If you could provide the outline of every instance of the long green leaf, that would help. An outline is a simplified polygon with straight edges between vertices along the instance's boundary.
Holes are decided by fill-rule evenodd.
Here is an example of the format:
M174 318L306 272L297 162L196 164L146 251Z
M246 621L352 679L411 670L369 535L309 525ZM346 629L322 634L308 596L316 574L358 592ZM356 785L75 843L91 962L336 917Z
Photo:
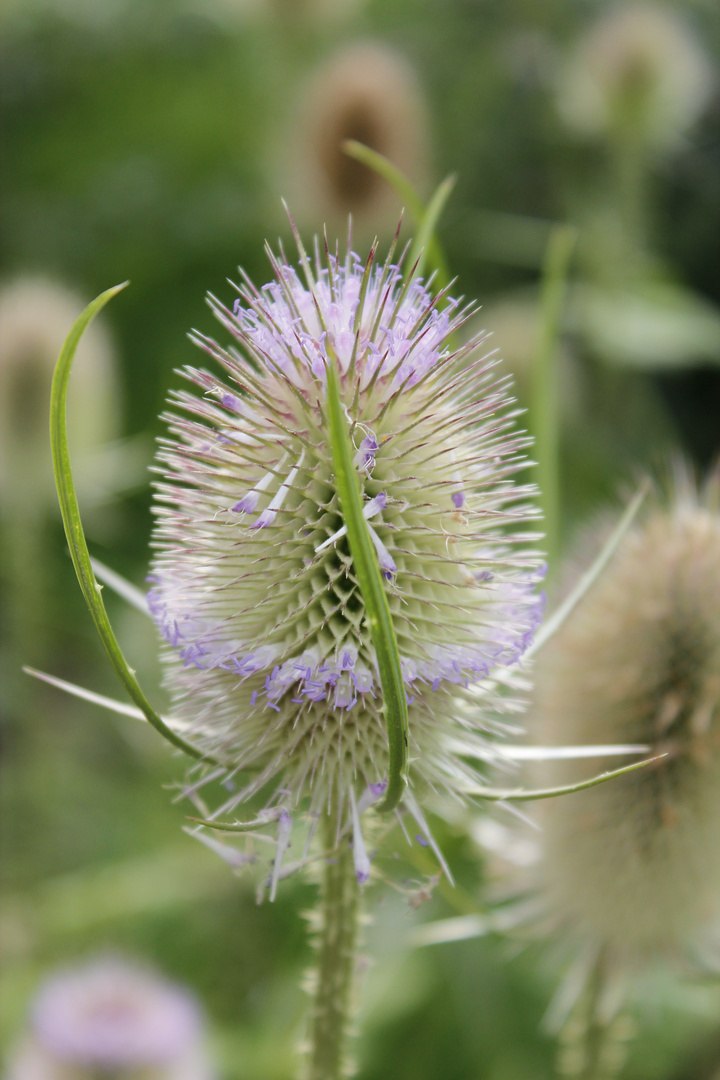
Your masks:
M425 264L428 260L436 227L449 197L456 183L456 177L451 174L442 181L433 194L423 215L408 261L408 267L412 268L417 260L416 276L422 276ZM444 265L440 267L434 265L437 288L442 289L448 284L446 271ZM436 280L444 276L445 280Z
M404 174L383 155L362 143L352 139L348 139L342 142L342 151L373 171L388 183L398 195L417 224L422 220L425 212L424 203Z
M544 647L563 625L574 609L582 600L603 572L635 519L649 489L649 482L645 480L631 501L616 527L597 557L572 591L541 627L533 641L523 655L523 663L528 660Z
M533 388L530 421L538 464L537 477L545 523L545 544L551 573L555 570L560 547L560 506L559 407L557 366L558 347L569 264L577 239L577 230L571 225L556 225L550 235L542 275L540 316L541 320L539 340L533 371Z
M411 216L416 228L421 229L428 210L413 186L399 169L380 153L357 141L350 139L342 142L342 149L346 154L372 170L392 187ZM442 247L434 234L434 228L437 223L439 212L424 243L427 263L436 274L436 287L439 292L451 281ZM454 182L447 178L439 187L450 183L451 187ZM410 259L407 265L412 266L415 259ZM437 191L432 199L439 197ZM440 208L442 211L446 195Z
M112 630L101 595L102 587L95 578L81 520L71 469L67 438L67 397L72 366L76 350L84 331L106 304L129 283L125 282L106 291L89 304L75 322L62 349L55 370L51 389L50 434L54 472L63 523L72 559L81 589L95 626L108 656L120 680L131 698L152 726L170 743L190 756L215 764L221 763L214 758L199 751L166 725L147 700L133 672L129 667Z
M354 465L354 451L340 394L336 363L331 359L327 366L327 403L333 465L336 485L354 567L367 616L371 639L376 653L382 691L389 746L389 771L387 792L377 808L381 813L393 810L399 803L407 782L408 728L407 700L402 677L398 646L379 565L363 513L362 495L357 471Z

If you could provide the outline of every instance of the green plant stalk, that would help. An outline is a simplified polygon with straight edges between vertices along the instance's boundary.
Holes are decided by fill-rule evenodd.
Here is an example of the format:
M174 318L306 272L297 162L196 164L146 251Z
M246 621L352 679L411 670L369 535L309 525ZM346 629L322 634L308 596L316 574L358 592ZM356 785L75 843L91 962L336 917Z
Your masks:
M337 1080L349 1074L345 1048L350 1024L355 972L359 922L360 890L356 877L352 850L347 839L342 839L336 849L338 831L337 810L325 816L324 827L325 850L336 848L333 856L325 860L320 901L320 924L317 945L318 959L310 1024L310 1053L306 1080Z
M538 465L537 475L545 524L545 543L550 569L554 569L560 546L560 482L557 356L561 319L566 290L568 268L577 237L576 228L566 225L555 226L550 236L543 268L541 294L541 322L538 346L534 364L530 422Z
M349 139L342 142L342 150L349 156L363 164L387 182L398 195L411 217L416 228L424 232L425 259L431 270L435 272L435 288L439 292L450 283L450 274L442 248L434 233L435 227L454 184L454 177L448 177L440 185L427 208L413 186L400 170L381 154L356 140ZM409 259L408 265L412 267L416 253ZM428 217L432 207L432 216Z
M610 161L610 183L614 185L614 203L619 209L625 239L629 253L637 259L648 255L651 225L650 216L649 181L651 171L647 148L641 131L636 124L617 126L607 144Z
M396 637L381 573L363 513L362 493L354 458L355 450L352 443L345 411L340 395L339 380L335 360L331 359L327 365L327 406L332 457L336 485L354 568L366 612L371 639L376 655L383 697L383 708L388 736L389 756L388 786L383 801L377 808L381 813L391 811L398 805L407 784L408 724L407 700L403 681Z
M407 264L409 273L416 264L415 275L422 278L426 262L430 262L431 268L435 273L435 287L440 290L449 284L449 278L442 254L438 249L438 242L434 239L436 227L456 182L455 176L451 174L442 181L431 198L421 220L418 224L418 231Z
M605 1016L603 999L607 988L607 957L604 949L600 949L590 972L584 993L566 1022L561 1037L558 1065L558 1076L572 1075L578 1080L615 1080L622 1068L625 1056L624 1049L612 1030L615 1016Z

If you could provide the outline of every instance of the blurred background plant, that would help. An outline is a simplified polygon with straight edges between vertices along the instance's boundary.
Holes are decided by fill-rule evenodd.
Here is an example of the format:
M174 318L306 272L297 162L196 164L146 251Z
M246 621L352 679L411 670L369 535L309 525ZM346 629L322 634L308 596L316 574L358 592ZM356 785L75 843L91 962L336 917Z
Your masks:
M306 233L340 226L349 209L357 220L359 245L375 230L388 244L402 201L333 143L360 138L402 168L424 198L450 169L459 179L439 231L458 289L485 304L473 328L487 327L525 406L532 406L535 363L541 347L540 281L554 224L568 221L578 229L563 315L557 382L560 538L566 546L576 527L641 465L650 467L678 445L702 468L718 454L720 391L720 18L709 0L659 6L561 0L488 2L267 0L73 0L6 0L0 12L0 95L3 171L0 180L0 448L2 579L3 892L0 1045L19 1039L30 1000L47 972L100 948L144 957L197 991L209 1016L211 1048L222 1076L289 1076L304 1006L297 982L309 959L296 911L313 893L302 881L289 882L273 908L262 907L213 855L177 835L177 811L161 788L180 774L152 733L65 698L19 674L25 662L104 692L117 693L73 579L57 514L48 498L43 370L85 300L126 277L134 284L110 309L88 349L88 384L74 379L88 424L77 475L95 554L140 584L146 575L150 501L145 471L173 368L195 360L185 330L212 326L203 298L208 289L223 297L238 263L263 281L262 241L288 232L279 196L296 200ZM414 922L476 910L486 864L458 824L436 824L460 885L427 898L419 884L434 868L417 851L418 881L373 909L367 947L380 960L366 975L361 1076L432 1077L519 1080L552 1076L553 1044L538 1028L556 976L529 951L514 956L496 936L412 953L400 947ZM714 992L663 977L646 988L636 1044L624 1075L642 1080L714 1077L720 1009ZM107 602L130 662L150 686L158 683L152 627L111 598Z
M29 1029L9 1056L8 1080L90 1080L97 1076L135 1077L152 1076L160 1080L211 1080L212 1072L203 1045L203 1017L195 997L181 986L169 982L148 968L109 956L100 956L68 969L54 973L43 982L33 1002Z
M473 817L468 828L488 857L485 897L495 908L482 919L472 916L430 923L414 932L421 945L460 940L487 932L495 923L521 942L536 941L563 958L562 974L543 1021L544 1029L559 1036L558 1072L588 1080L607 1080L620 1075L637 1029L638 1005L646 1005L652 979L682 975L687 988L707 982L708 1006L720 1008L720 787L718 783L720 724L720 474L715 470L700 489L686 466L675 460L672 477L656 488L599 578L538 657L526 729L539 746L558 748L556 759L531 764L532 786L551 787L597 768L596 762L563 759L563 746L590 747L621 743L647 746L656 759L643 775L632 773L569 798L539 801L521 821ZM568 592L611 527L607 510L589 521L573 552L561 562L561 588Z

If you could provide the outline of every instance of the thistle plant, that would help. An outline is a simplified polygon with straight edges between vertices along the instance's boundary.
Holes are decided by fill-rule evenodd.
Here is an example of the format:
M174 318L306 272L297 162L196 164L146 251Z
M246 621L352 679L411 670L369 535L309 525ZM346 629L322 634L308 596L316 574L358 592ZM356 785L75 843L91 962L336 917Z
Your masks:
M191 337L214 363L214 370L186 368L191 390L174 393L157 461L155 551L147 598L89 559L69 464L64 408L73 354L84 328L118 288L101 295L75 324L58 363L53 387L52 442L61 509L78 578L109 657L136 707L130 708L50 678L64 689L145 720L196 761L185 793L203 813L190 831L237 869L260 862L271 900L282 877L312 861L322 867L307 1075L315 1080L334 1080L349 1069L345 1041L352 1002L361 890L373 873L365 823L374 815L411 816L449 878L450 871L431 833L422 807L517 795L484 787L475 763L495 759L494 738L509 731L503 712L518 706L506 691L542 617L542 558L534 549L534 487L513 482L526 463L527 436L518 431L505 379L494 379L494 359L484 353L482 333L455 347L456 333L473 311L417 277L421 253L393 262L398 234L384 263L376 262L376 243L365 260L316 242L312 265L295 230L300 268L267 250L276 279L259 290L244 275L232 307L210 296L209 303L231 343L225 347L197 331ZM108 621L95 574L153 616L164 637L165 682L172 698L172 718L156 713L127 665ZM202 789L222 779L224 800L210 812ZM245 846L237 849L209 830L239 835ZM449 188L442 184L427 214L438 213ZM258 841L275 849L266 865L257 856ZM304 855L291 862L288 852L300 838Z
M342 1034L352 985L359 889L371 872L360 817L371 802L381 810L407 809L432 842L418 799L431 790L456 799L474 772L462 753L474 749L486 722L481 715L460 723L457 704L471 684L521 656L539 619L538 556L528 551L522 529L533 515L528 489L511 485L510 476L523 462L524 437L512 431L504 386L495 384L477 339L454 351L447 341L469 314L387 260L376 266L374 247L364 265L349 248L344 258L318 248L312 269L300 245L301 273L271 255L276 282L259 291L245 281L232 311L211 297L211 306L236 348L224 349L201 334L194 339L219 365L224 378L193 368L185 374L205 395L176 394L173 402L189 416L168 416L172 437L160 451L151 609L165 636L166 680L173 696L173 715L187 723L186 737L239 778L238 789L220 809L225 814L260 792L267 801L259 819L277 821L277 847L269 888L273 896L297 814L320 820L323 847L337 853L324 872L310 1076L334 1076L342 1067Z

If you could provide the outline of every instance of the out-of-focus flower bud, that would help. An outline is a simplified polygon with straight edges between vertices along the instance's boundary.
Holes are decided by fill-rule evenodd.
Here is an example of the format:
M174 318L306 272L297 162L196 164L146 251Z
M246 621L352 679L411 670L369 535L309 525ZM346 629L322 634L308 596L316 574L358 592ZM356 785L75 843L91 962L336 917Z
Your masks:
M300 102L288 171L293 203L299 216L316 227L324 221L334 226L344 221L350 212L358 226L372 224L372 229L395 226L401 207L401 200L388 184L367 167L346 155L341 147L344 140L357 140L384 155L414 183L422 183L427 156L428 124L424 103L415 73L403 57L387 47L368 43L343 49L316 71Z
M537 661L533 728L539 740L550 745L633 744L648 746L650 755L667 755L652 766L544 807L540 877L547 913L582 940L590 941L628 962L680 950L720 913L720 478L716 477L699 498L688 480L682 480L670 506L654 508L627 536L607 569ZM543 776L552 782L563 777L561 768L545 766Z
M687 24L677 13L656 4L626 4L610 9L582 38L560 81L558 103L560 111L569 126L588 136L627 132L657 152L675 148L706 106L715 82L714 74L706 56Z
M0 500L7 511L22 516L40 516L56 503L49 444L48 425L51 384L54 366L70 326L85 306L82 300L64 285L38 277L24 277L6 284L0 291ZM106 328L98 320L89 327L78 348L69 405L72 449L80 458L79 482L82 489L83 457L118 435L121 417L113 346Z
M103 958L53 975L42 985L32 1008L30 1033L11 1059L5 1080L89 1080L102 1075L139 1080L211 1080L212 1072L203 1048L203 1019L198 1003L189 991L140 966L116 959Z

